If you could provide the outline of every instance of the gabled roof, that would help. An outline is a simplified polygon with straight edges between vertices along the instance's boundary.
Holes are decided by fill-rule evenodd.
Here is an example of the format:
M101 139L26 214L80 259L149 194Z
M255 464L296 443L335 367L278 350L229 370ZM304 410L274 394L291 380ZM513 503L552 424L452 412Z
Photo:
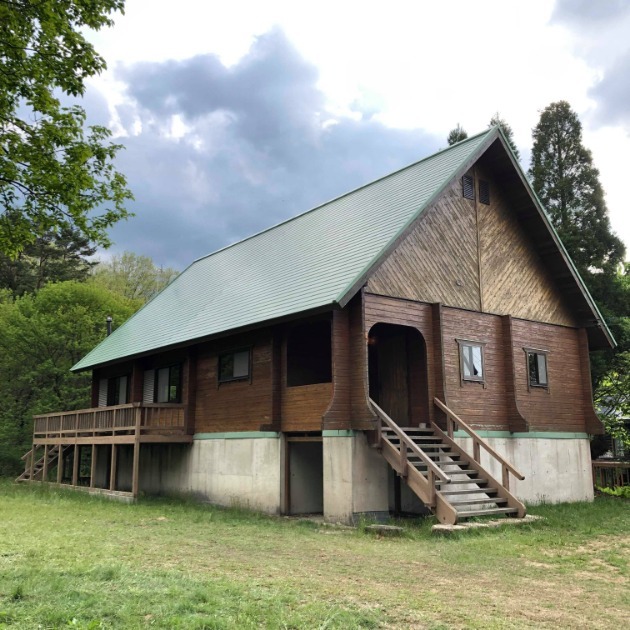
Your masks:
M253 236L195 261L167 287L72 368L76 371L230 331L317 309L345 305L363 283L373 268L401 237L420 214L435 201L454 178L461 175L496 141L507 147L498 128L492 128L407 167Z

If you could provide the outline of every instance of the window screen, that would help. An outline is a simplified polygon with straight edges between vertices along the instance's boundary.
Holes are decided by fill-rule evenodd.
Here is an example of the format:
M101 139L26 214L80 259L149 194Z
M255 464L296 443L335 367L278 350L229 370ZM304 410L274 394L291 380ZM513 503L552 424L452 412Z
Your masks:
M155 402L162 403L172 403L181 402L181 364L177 364L155 370L154 395Z
M488 181L479 180L479 201L484 204L489 205L490 203L490 186Z
M530 386L539 387L548 387L547 357L545 352L526 351L527 353L528 370Z

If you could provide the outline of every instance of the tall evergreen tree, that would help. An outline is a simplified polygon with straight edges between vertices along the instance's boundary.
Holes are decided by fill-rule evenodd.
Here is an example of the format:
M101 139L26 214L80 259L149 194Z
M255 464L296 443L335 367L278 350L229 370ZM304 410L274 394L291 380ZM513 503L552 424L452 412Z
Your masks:
M570 255L588 284L593 271L613 276L626 251L623 243L611 230L603 189L599 180L599 171L594 167L591 152L582 145L582 128L579 118L566 101L560 101L551 104L542 111L539 123L534 129L531 167L529 172L533 186Z
M448 133L447 142L449 146L468 138L468 134L458 122L457 126Z
M491 118L488 126L491 127L495 126L499 126L502 130L509 145L517 159L520 161L520 154L518 149L513 139L513 131L510 125L500 116L499 112L496 112Z
M49 233L37 238L34 242L29 244L13 259L0 252L0 289L8 289L14 297L37 291L50 282L59 282L71 280L83 281L87 279L91 269L96 263L88 260L97 250L83 233L70 227L60 229L58 233Z

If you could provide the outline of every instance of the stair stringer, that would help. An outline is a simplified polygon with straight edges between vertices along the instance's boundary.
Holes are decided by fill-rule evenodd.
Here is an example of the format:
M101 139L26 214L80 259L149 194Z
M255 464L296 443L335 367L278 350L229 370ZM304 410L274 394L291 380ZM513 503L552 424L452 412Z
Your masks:
M472 455L462 448L434 423L431 423L433 431L451 448L467 461L469 467L477 471L479 475L487 480L487 487L495 489L498 497L506 499L508 507L517 509L516 518L523 518L526 514L526 506L519 500L500 482L491 475L487 469L473 459ZM483 488L480 488L480 492L483 492Z
M34 475L31 479L31 469L29 465L26 469L19 477L15 479L16 482L25 481L43 481L43 463L46 456L41 456L33 466ZM58 459L60 449L63 449L64 454L69 449L70 445L54 445L48 452L48 467L55 464ZM21 458L25 461L32 453L32 449Z
M432 496L430 484L427 478L411 464L407 464L407 470L403 471L399 465L400 459L399 451L391 444L387 441L383 439L380 449L381 453L393 470L403 477L410 488L429 509L434 512L439 521L444 524L455 524L457 521L457 514L456 510L447 500L436 491Z

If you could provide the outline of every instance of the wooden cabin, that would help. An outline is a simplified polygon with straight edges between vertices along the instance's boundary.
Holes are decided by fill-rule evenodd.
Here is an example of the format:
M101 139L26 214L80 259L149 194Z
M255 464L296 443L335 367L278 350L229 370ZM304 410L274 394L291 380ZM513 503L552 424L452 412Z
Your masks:
M22 479L46 479L130 497L143 493L187 492L212 502L283 514L322 513L326 519L349 522L360 516L432 510L443 523L481 514L524 515L524 502L591 500L593 495L589 435L603 431L592 404L588 351L613 345L613 338L498 128L492 128L425 159L191 264L174 282L72 368L92 371L92 409L36 416L32 452Z

